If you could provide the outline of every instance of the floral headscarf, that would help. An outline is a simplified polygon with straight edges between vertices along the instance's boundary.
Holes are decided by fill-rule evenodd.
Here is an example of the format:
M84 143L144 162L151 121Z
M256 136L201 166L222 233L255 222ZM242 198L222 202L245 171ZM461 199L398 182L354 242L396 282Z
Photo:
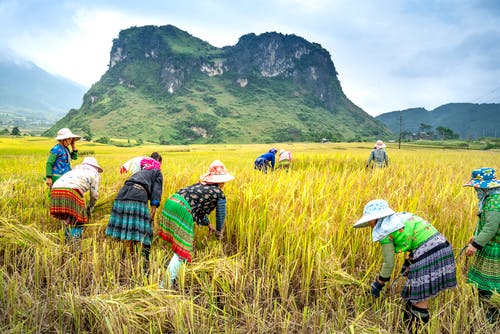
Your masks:
M141 170L149 170L153 169L157 170L161 170L161 163L153 158L148 157L141 160L140 165Z
M500 194L500 187L496 187L498 188L475 188L478 199L478 214L482 213L482 209L485 198L489 195L498 194Z

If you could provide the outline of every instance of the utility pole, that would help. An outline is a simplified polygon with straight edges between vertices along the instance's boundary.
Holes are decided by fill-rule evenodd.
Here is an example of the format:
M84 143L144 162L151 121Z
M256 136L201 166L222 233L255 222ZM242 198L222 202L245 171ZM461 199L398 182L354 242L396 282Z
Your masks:
M399 119L400 123L399 136L399 140L398 149L402 148L401 147L402 128L402 113L400 109L399 112Z

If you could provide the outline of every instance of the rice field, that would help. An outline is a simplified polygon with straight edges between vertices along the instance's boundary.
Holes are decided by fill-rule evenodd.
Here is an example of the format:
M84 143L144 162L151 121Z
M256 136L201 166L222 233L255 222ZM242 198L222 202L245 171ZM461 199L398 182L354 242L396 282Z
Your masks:
M474 167L491 166L499 170L500 153L491 151L417 149L413 147L387 147L391 166L382 170L364 170L373 143L280 144L264 145L142 146L131 148L118 148L92 143L78 142L80 156L74 167L87 155L95 156L103 169L99 200L90 223L86 228L80 245L65 244L62 223L49 216L48 189L44 182L44 169L49 150L56 142L52 139L25 137L21 138L0 138L0 333L392 333L401 332L401 281L392 289L386 287L378 300L372 299L368 286L381 269L380 245L372 243L369 229L353 229L352 224L360 217L365 203L372 199L383 198L397 211L410 211L430 220L452 243L457 258L459 286L432 299L430 306L431 319L425 330L429 333L499 333L485 319L474 288L466 284L467 260L458 254L473 232L476 220L476 199L474 190L462 187ZM139 254L127 252L122 244L104 237L104 233L114 197L127 177L118 172L122 163L136 155L148 155L157 150L163 157L164 199L178 189L196 182L213 160L220 159L237 179L225 185L228 209L224 238L220 242L204 228L197 228L193 262L181 271L177 290L159 289L158 283L164 277L172 252L162 239L154 237L151 253L151 273L147 277L142 271L142 260ZM262 174L253 170L253 160L273 146L292 150L295 160L291 171ZM395 279L403 260L403 255L399 254L393 275ZM160 227L156 216L155 231Z

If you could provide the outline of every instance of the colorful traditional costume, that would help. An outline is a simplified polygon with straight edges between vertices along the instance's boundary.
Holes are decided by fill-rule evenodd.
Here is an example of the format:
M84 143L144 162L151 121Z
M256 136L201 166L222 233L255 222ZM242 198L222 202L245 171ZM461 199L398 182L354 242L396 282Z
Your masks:
M139 242L147 246L151 245L153 233L153 228L151 223L152 217L148 205L149 200L152 207L158 207L161 201L163 177L161 171L157 169L143 169L130 176L120 190L114 201L111 213L106 230L106 235L123 241L132 241Z
M490 299L494 292L500 293L500 180L496 179L496 174L494 169L489 167L476 169L472 173L472 179L464 186L472 186L476 190L478 198L478 220L474 235L468 247L474 250L474 256L471 262L468 273L468 282L477 286L481 299L487 300ZM492 306L487 308L487 314L488 320L493 323L500 319L500 312L497 307Z
M168 268L171 280L174 281L176 277L181 263L192 261L193 242L195 233L194 224L208 226L212 230L213 228L210 223L208 215L216 208L216 226L215 231L216 235L220 236L222 232L226 215L226 199L220 185L235 178L227 172L224 165L220 161L216 160L209 166L209 172L201 176L200 182L181 189L171 196L165 203L163 207L159 233L160 237L167 241L171 244L174 255L169 263Z
M410 252L405 264L406 268L403 272L408 278L401 294L406 301L406 317L409 321L409 327L415 318L420 318L426 323L430 317L427 308L416 307L414 304L425 301L442 291L456 286L456 266L451 246L444 236L439 233L435 227L422 218L411 213L403 212L396 213L390 208L385 200L372 200L365 206L362 218L355 223L353 227L360 227L373 226L372 235L373 241L381 244L384 261L379 276L372 284L372 296L378 297L383 287L385 282L389 281L393 270L395 253Z
M208 226L209 220L207 215L216 209L217 231L221 232L224 222L226 207L226 201L224 193L217 184L197 183L180 190L169 198L165 203L162 211L161 228L159 235L165 240L171 242L173 251L178 254L180 258L185 259L190 263L192 259L192 255L194 232L194 223L199 225Z
M100 179L101 168L93 157L86 157L82 163L60 177L53 185L51 192L51 201L50 214L57 219L64 220L67 227L66 232L71 232L73 236L79 237L82 229L82 225L88 222L88 216L97 202ZM84 193L90 190L90 200L87 208L85 204Z
M52 178L52 184L54 184L62 175L71 170L71 160L76 160L78 157L78 151L76 150L71 151L68 147L63 145L63 141L66 139L70 139L79 140L81 137L73 134L68 128L61 128L58 132L56 139L60 142L54 146L50 151L49 156L46 163L46 178Z

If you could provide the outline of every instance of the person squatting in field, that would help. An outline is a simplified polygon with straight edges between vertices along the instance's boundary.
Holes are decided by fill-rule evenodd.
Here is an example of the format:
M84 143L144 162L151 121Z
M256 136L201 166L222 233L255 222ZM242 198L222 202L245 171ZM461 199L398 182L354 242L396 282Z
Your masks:
M500 181L496 177L496 173L494 169L490 167L473 169L471 179L464 186L474 187L478 198L478 218L476 228L474 234L470 239L467 248L465 252L466 256L473 257L468 272L468 282L476 286L481 304L486 305L486 317L490 323L496 323L500 322L500 312L499 308L490 302L494 292L500 293Z
M215 232L216 237L221 239L226 216L226 199L223 189L225 183L235 178L227 172L225 166L219 160L215 160L210 164L208 173L201 176L199 182L179 190L174 194L164 203L160 225L159 236L171 244L174 253L168 265L167 270L170 280L170 286L173 286L177 277L181 264L192 261L193 242L195 230L194 223L199 225L208 226L210 233ZM215 208L216 212L216 225L215 229L210 222L208 216ZM165 283L161 281L160 288L164 287Z
M153 165L159 169L161 168L161 155L157 152L153 152L150 157L145 156L141 156L135 157L125 162L120 168L120 174L133 174L141 170L141 164L145 159L149 165ZM145 164L146 162L142 163Z
M382 140L377 140L366 164L366 168L368 168L372 160L375 163L371 166L374 167L387 167L389 163L387 152L385 151L386 145Z
M404 320L407 330L412 331L422 323L427 323L430 317L428 309L429 298L446 289L452 288L457 285L456 276L456 266L451 246L444 236L432 225L422 218L414 214L406 212L394 212L385 200L378 199L368 202L364 208L363 215L353 226L357 228L370 226L372 230L372 238L374 242L379 242L382 248L383 264L379 275L371 285L371 293L373 297L378 298L385 284L389 281L394 267L395 253L410 252L408 257L405 261L401 273L404 276L408 277L401 295L406 302Z
M280 149L278 159L277 168L279 169L283 169L287 171L288 171L291 165L292 161L292 153L293 152L282 149Z
M66 241L70 241L74 239L80 239L82 234L84 224L88 222L89 217L98 199L98 192L100 181L100 174L104 171L98 164L95 158L91 157L86 157L83 161L72 170L62 175L52 186L50 197L51 206L50 209L50 214L57 219L64 220ZM84 195L86 191L90 191L90 198L88 206L86 206Z
M277 152L277 148L272 148L267 152L259 156L254 162L254 169L261 171L266 174L268 169L274 170L275 164L275 156Z
M125 242L128 249L133 252L133 245L139 243L142 245L141 252L144 258L144 271L149 273L149 258L151 243L153 235L153 226L155 213L160 204L162 193L163 176L161 170L162 157L155 151L151 156L156 158L143 158L140 162L140 170L134 173L127 179L115 198L105 234L108 236ZM151 204L148 208L148 200Z
M76 148L76 141L80 140L81 137L74 134L67 128L63 128L59 130L55 139L58 140L58 144L51 148L46 164L46 184L50 187L65 173L71 170L71 160L76 160L78 157L78 152ZM71 152L69 148L71 145Z

